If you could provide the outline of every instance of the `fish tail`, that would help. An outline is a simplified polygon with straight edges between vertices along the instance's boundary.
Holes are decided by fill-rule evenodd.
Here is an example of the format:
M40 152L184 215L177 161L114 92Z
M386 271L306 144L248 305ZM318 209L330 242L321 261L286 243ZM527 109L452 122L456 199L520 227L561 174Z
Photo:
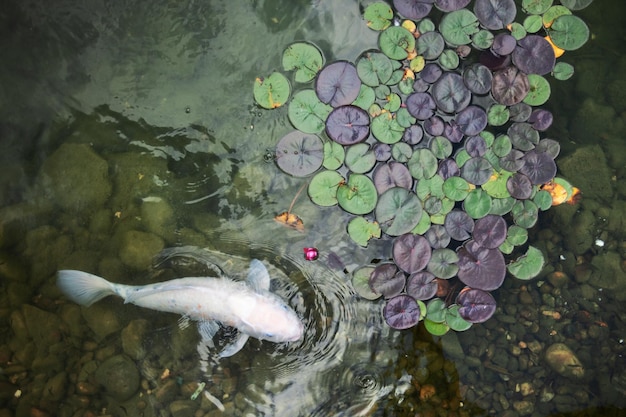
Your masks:
M64 294L71 300L83 306L89 306L94 303L107 296L117 294L112 283L98 276L85 272L74 270L62 270L58 272L57 285Z

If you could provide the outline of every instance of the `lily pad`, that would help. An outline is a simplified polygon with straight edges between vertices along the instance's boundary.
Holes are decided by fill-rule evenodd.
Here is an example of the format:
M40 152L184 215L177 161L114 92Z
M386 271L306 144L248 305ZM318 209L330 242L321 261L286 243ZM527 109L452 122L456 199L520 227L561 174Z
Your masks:
M465 320L471 323L481 323L486 321L494 315L496 308L496 301L490 293L482 290L468 287L464 287L457 297L456 302L459 306L459 315Z
M255 101L262 107L268 109L278 108L286 103L289 97L291 89L289 82L285 76L278 72L274 72L269 76L256 78L253 90Z
M410 328L414 326L419 322L420 316L420 309L416 300L412 297L407 295L402 294L387 300L387 301L383 309L383 316L387 324L391 327L395 329L401 330Z
M419 180L432 178L436 174L438 166L438 161L430 149L416 149L408 162L408 168L414 178Z
M394 0L393 3L394 7L398 12L401 15L411 20L418 21L427 16L431 12L433 0Z
M445 44L443 37L437 32L432 31L422 34L417 40L416 45L417 53L422 56L427 60L434 60L438 58L444 50Z
M491 30L503 29L515 19L517 9L513 0L476 0L474 8L474 12L483 26Z
M446 248L440 248L432 251L432 254L429 262L427 266L427 270L439 278L444 279L448 279L457 275L459 268L457 264L459 259L457 253L450 249Z
M407 58L409 53L415 49L415 39L412 34L406 29L400 26L390 26L382 32L379 37L379 45L382 52L390 58L396 60L402 60Z
M473 104L458 112L455 118L455 122L466 136L471 136L478 135L487 125L487 115L484 109Z
M406 289L407 294L418 300L428 300L432 298L436 295L438 286L435 275L426 271L421 271L410 275L407 280Z
M418 93L420 92L409 95L406 100L406 105L409 112L412 116L419 120L424 120L428 119L433 116L436 109L436 104L430 94L426 93Z
M337 192L337 199L340 206L345 210L350 213L359 215L366 214L374 210L378 200L378 196L373 182L366 176L362 174L351 174L348 179L348 182L339 185Z
M366 265L358 268L353 272L351 281L354 288L358 295L368 300L373 300L377 299L381 297L381 295L373 292L369 285L369 279L375 267L370 265Z
M492 82L493 76L491 71L485 65L479 64L472 64L463 70L463 79L465 84L470 91L475 94L482 95L488 94L492 87Z
M542 252L538 249L532 246L529 246L526 254L522 256L508 265L507 268L509 272L518 279L527 280L534 278L540 273L545 263L545 259Z
M325 169L331 170L335 170L339 168L343 165L345 154L344 147L336 142L332 141L328 141L324 143L324 160L323 165Z
M562 62L557 62L554 68L553 73L554 77L558 80L566 80L572 77L574 73L574 68L570 63Z
M289 174L298 177L304 177L309 175L318 170L322 166L324 155L324 149L322 140L316 135L304 133L299 131L295 131L286 135L278 142L275 153L276 157L275 160L280 169Z
M508 106L521 102L527 96L530 87L527 75L515 67L511 66L494 73L491 90L494 98L498 103Z
M368 113L364 110L355 106L348 105L335 108L329 115L326 121L326 132L331 139L340 144L345 145L351 145L363 141L369 134L369 125L370 121Z
M534 106L541 106L549 99L551 92L550 84L548 82L543 76L535 74L528 74L529 87L529 91L527 95L523 101L527 104Z
M555 19L548 31L550 37L555 45L567 51L575 50L583 46L589 38L589 29L583 20L576 16L572 15L562 15Z
M464 179L460 177L456 176L452 176L445 180L443 186L444 195L454 201L463 201L467 196L470 192L471 188L468 182Z
M454 210L447 214L444 224L447 231L452 238L458 241L463 242L470 238L474 227L474 220L465 212L461 210Z
M463 202L463 207L469 216L476 219L482 218L490 212L492 203L492 199L485 191L480 188L476 188L471 191Z
M462 77L458 74L451 72L447 72L439 78L432 88L432 96L438 108L447 113L457 113L468 106L472 97L471 91L466 86Z
M356 99L359 94L361 86L361 81L358 76L356 68L350 63L346 61L337 61L328 65L321 70L316 79L315 88L316 93L321 102L329 104L333 107L343 106L350 104Z
M470 287L488 291L494 290L500 287L504 280L506 273L506 267L503 255L498 249L491 249L482 247L476 242L471 240L458 250L459 261L458 262L459 268L458 277L462 282Z
M522 157L523 165L520 169L519 172L527 176L533 185L538 185L546 183L554 178L556 174L557 168L553 158L547 152L538 152L533 150L528 152Z
M315 204L322 206L332 206L337 204L337 192L339 185L345 181L343 177L337 172L333 170L325 170L316 174L311 180L308 186L308 195Z
M548 41L539 35L529 35L520 40L512 55L513 62L517 68L527 74L535 74L544 75L553 70L556 58L554 50Z
M367 51L358 59L356 68L359 76L365 85L373 87L377 87L381 84L386 84L392 74L394 69L390 59L381 52Z
M348 223L347 230L349 235L355 243L359 244L360 246L367 247L369 240L373 238L380 238L381 234L381 230L379 225L376 221L371 222L363 217L359 216L354 218Z
M364 18L368 27L374 30L380 31L385 29L390 26L393 18L393 11L387 3L381 2L377 2L368 5L365 9L364 14Z
M397 121L393 114L388 112L383 112L374 118L373 119L371 125L372 133L380 142L388 144L393 144L400 141L402 139L405 129Z
M308 89L300 91L293 96L288 108L288 115L291 122L296 129L306 133L320 133L324 130L327 117L333 107L321 102L313 90Z
M414 180L405 164L393 161L385 164L379 164L375 169L373 175L373 180L379 194L382 194L389 189L395 187L400 187L410 189Z
M360 143L348 147L345 154L345 166L353 172L361 174L369 172L373 168L376 163L376 157L373 151L367 143Z
M443 336L448 332L450 328L447 323L443 322L439 323L433 321L428 318L424 318L424 326L427 331L434 336Z
M405 286L406 278L403 272L398 270L395 264L391 263L382 263L377 265L371 275L369 281L370 287L374 293L380 294L387 298L391 298L401 293Z
M450 328L455 331L464 331L468 329L473 325L469 322L462 318L459 312L460 306L457 304L451 304L447 309L446 322Z
M391 236L397 236L408 232L418 224L423 211L421 203L415 194L404 188L400 187L394 187L384 192L380 197L376 206L375 216L381 227L382 231Z
M504 242L507 236L507 224L503 217L491 214L475 221L473 233L473 240L482 247L491 249L495 249Z
M282 59L283 68L287 71L295 70L295 81L301 83L305 83L312 80L323 66L323 56L319 49L311 43L303 42L295 42L285 49Z
M439 29L446 41L453 46L457 46L469 44L471 41L471 36L479 31L479 25L478 18L470 11L466 9L462 9L447 13L446 13L441 20L439 27Z
M404 271L410 274L423 270L428 263L431 257L431 248L429 242L422 236L408 233L398 237L394 240L392 253L395 264Z

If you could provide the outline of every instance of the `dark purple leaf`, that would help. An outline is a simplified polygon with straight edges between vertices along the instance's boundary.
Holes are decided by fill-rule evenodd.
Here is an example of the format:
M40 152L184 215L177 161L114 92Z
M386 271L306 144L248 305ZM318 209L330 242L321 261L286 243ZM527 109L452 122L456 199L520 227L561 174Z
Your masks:
M443 225L436 225L431 225L424 235L424 236L428 241L431 247L434 249L446 248L450 242L451 238L449 234Z
M509 106L510 116L510 120L513 122L526 122L529 118L531 114L532 110L532 106L522 102Z
M530 180L527 176L520 173L516 172L507 180L506 187L511 196L519 200L524 200L529 198L532 194L532 184Z
M454 176L460 176L460 170L455 160L448 158L441 161L439 165L437 173L441 176L444 180Z
M370 288L374 293L379 294L386 298L391 298L401 293L405 286L406 281L406 277L402 271L399 271L395 264L391 263L383 263L376 266L372 272L369 279L369 284Z
M421 271L410 275L407 280L406 293L417 300L428 300L432 298L436 295L438 287L435 275L426 271Z
M451 237L458 241L465 241L470 238L474 227L474 221L466 212L459 210L454 210L446 215L444 222L444 226Z
M516 6L513 0L475 0L474 12L483 27L491 30L502 29L514 21L516 14Z
M443 71L439 65L434 63L428 63L419 73L420 78L428 84L432 84L436 82L442 75Z
M490 293L477 289L466 287L457 295L456 303L460 306L459 311L459 315L465 320L471 323L481 323L487 321L494 313L496 309L496 301Z
M388 325L395 329L401 330L410 328L414 326L418 323L420 315L420 309L416 300L412 297L407 295L401 294L386 301L386 303L383 309L383 315Z
M516 67L511 66L498 71L494 74L492 82L492 94L495 100L499 103L508 106L521 102L525 98L528 93L530 86L527 75L516 68Z
M477 106L471 105L458 113L455 118L455 121L459 126L464 135L469 136L478 135L486 127L488 119L485 110Z
M486 215L486 216L475 221L473 233L473 240L481 246L486 248L493 249L497 248L505 241L507 234L507 223L501 216L495 215Z
M538 145L540 134L528 123L521 122L519 123L513 123L507 131L507 135L508 135L514 148L524 151L528 151L534 148L537 143Z
M483 50L479 57L479 62L486 67L492 71L496 71L501 70L509 66L512 60L510 55L499 56L494 54L491 50Z
M432 96L438 108L447 113L457 113L468 106L472 97L470 90L466 86L462 77L458 74L451 72L447 72L441 76L433 86L432 91Z
M463 80L468 89L474 94L483 95L488 94L492 87L492 80L493 78L491 70L484 65L480 64L472 64L463 71Z
M407 97L406 102L407 109L412 116L420 120L425 120L433 116L436 106L435 102L431 96L427 93L413 93Z
M413 86L413 90L416 92L425 92L429 89L431 84L428 83L419 77L416 77Z
M393 245L393 260L398 267L409 274L419 271L425 268L431 256L431 247L427 240L421 236L408 233L395 238Z
M514 50L517 44L516 39L511 35L507 33L500 33L495 36L491 47L491 51L496 55L503 56L511 54Z
M487 150L487 145L485 141L481 136L477 135L478 136L473 136L466 139L465 144L465 148L469 155L473 157L477 157L484 156Z
M463 8L469 4L471 0L435 0L435 6L440 10L445 12L449 12L457 10Z
M391 155L391 147L389 144L377 142L373 147L374 154L377 161L384 162L390 159Z
M532 184L537 185L547 183L555 177L557 169L554 159L546 152L528 151L522 158L523 164L519 171L530 179Z
M553 116L551 112L547 110L543 109L537 109L533 111L528 119L528 122L531 123L533 128L538 131L544 131L548 129L552 124L553 120Z
M330 105L336 107L350 104L356 99L360 91L361 83L354 65L346 61L337 61L328 65L320 71L316 79L315 88L317 96L322 102Z
M458 251L459 260L458 263L459 268L458 275L459 279L468 286L486 291L490 291L499 288L503 283L506 273L506 267L503 255L498 249L490 249L482 247L474 241L470 240L462 247Z
M548 41L542 37L537 35L529 35L520 40L512 55L514 65L526 74L534 74L545 75L552 71L554 67L556 58L552 47Z
M408 189L410 189L412 185L413 179L406 165L398 162L393 161L385 164L379 164L375 169L373 175L373 180L377 191L379 195L383 194L387 190L394 187L402 187Z
M461 168L461 177L468 181L470 183L476 185L481 185L487 182L493 173L493 168L491 164L487 159L480 157L473 157L466 161Z
M463 138L463 133L459 125L453 120L446 124L444 131L444 136L452 143L460 143Z
M369 125L370 121L368 113L364 110L355 106L349 105L335 108L328 116L326 122L326 132L330 138L342 145L351 145L362 141L368 137L369 133Z
M393 0L393 4L398 13L404 17L413 20L419 20L427 16L431 11L434 0Z
M323 143L319 137L313 134L309 134L298 131L294 131L281 138L276 147L276 162L280 169L289 174L298 177L303 177L311 174L322 166L324 154Z
M412 125L403 132L402 142L403 141L410 145L414 145L419 143L423 137L423 132L422 128L418 125Z
M560 153L560 144L556 140L545 138L546 139L541 139L535 148L536 152L545 152L551 156L554 160Z
M520 150L512 149L506 156L499 159L500 167L508 171L513 172L517 172L522 167L523 163L521 159L524 154Z
M434 116L423 122L424 129L429 135L434 136L440 136L444 133L445 125L442 119L438 116Z

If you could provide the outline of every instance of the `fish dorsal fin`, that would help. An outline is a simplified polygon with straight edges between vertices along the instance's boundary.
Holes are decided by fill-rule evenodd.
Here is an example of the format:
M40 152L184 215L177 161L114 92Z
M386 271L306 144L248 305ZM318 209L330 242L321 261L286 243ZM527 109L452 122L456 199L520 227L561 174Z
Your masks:
M268 291L270 287L270 277L268 272L266 268L261 261L257 259L253 259L250 264L250 268L248 273L247 280L248 284L256 291L258 292L262 290Z

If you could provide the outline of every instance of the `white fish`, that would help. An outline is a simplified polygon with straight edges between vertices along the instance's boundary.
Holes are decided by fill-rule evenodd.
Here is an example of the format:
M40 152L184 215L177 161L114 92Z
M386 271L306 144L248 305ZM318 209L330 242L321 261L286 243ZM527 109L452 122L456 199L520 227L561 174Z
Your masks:
M58 272L57 285L68 298L81 305L88 306L109 295L118 295L128 303L156 310L181 314L185 318L197 321L202 340L212 345L212 339L219 328L218 322L238 329L239 333L235 340L221 352L220 357L232 356L244 346L249 336L278 343L297 341L303 337L304 326L295 312L279 297L269 291L270 279L268 271L259 260L253 259L251 263L246 282L232 280L225 277L215 278L203 277L183 278L141 286L135 286L112 283L98 276L77 270L62 270Z

